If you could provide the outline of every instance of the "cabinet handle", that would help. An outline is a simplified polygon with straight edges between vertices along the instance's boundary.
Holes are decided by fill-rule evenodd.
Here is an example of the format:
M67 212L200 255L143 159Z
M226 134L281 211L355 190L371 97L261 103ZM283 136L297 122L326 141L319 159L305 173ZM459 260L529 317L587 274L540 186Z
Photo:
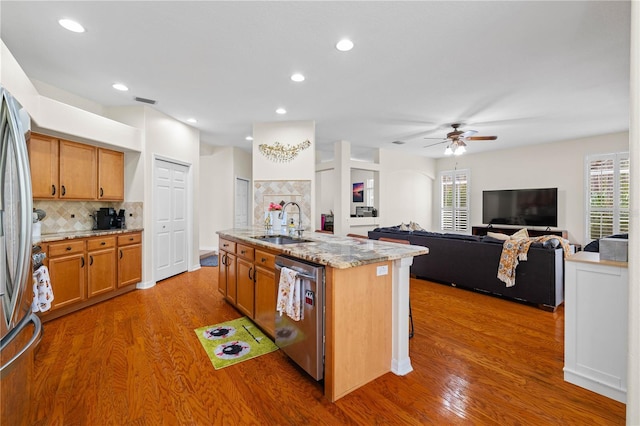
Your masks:
M241 254L244 255L246 253L245 250L241 250Z
M90 255L90 260L89 265L91 266L93 263L93 256Z
M103 245L106 245L106 243L107 242L103 241L102 240L101 245L105 246Z
M52 184L52 194L51 194L52 196L56 194L56 189L55 185Z
M123 251L121 250L119 250L120 254L120 259L124 258L123 257Z
M104 193L102 186L100 189L100 197L102 197Z
M253 281L255 279L252 277L252 273L253 267L250 267L248 273L249 280Z
M85 265L85 260L83 256L81 259L82 263L81 264L82 269Z
M131 237L130 236L129 241L133 241L134 239L135 238Z
M264 263L266 262L266 258L262 257L264 258L261 258L261 262Z
M62 192L62 194L60 195L65 196L66 194L66 189L64 185L61 186Z
M72 247L71 246L67 246L66 249L66 251L71 251L72 249Z

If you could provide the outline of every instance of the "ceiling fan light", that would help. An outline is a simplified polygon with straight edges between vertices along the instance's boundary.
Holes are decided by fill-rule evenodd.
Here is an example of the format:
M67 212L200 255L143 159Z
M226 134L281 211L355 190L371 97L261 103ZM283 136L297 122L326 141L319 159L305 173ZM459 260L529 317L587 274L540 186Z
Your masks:
M452 153L457 156L462 154L467 151L466 150L464 146L460 145L455 149L456 150Z
M452 150L451 146L447 146L445 150L444 155L448 156L453 154L453 150Z

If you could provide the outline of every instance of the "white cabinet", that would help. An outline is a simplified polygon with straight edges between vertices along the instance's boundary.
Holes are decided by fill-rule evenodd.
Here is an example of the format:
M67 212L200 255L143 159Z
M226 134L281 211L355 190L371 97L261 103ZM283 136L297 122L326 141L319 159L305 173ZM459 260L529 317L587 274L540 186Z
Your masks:
M628 271L626 262L599 261L599 253L580 252L566 259L565 266L565 357L564 380L626 404L627 379L628 325Z

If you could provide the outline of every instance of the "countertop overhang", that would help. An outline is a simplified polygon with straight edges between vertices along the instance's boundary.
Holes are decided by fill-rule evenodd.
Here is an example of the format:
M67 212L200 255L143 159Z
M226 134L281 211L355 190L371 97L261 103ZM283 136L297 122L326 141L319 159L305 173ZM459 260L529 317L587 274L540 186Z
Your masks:
M270 233L259 227L253 228L236 228L218 231L218 235L256 246L278 251L283 254L339 269L345 269L373 263L394 260L428 254L428 248L422 246L399 244L367 239L333 235L324 233L304 232L303 239L312 241L285 245L273 244L254 237L266 235L286 235L277 233Z

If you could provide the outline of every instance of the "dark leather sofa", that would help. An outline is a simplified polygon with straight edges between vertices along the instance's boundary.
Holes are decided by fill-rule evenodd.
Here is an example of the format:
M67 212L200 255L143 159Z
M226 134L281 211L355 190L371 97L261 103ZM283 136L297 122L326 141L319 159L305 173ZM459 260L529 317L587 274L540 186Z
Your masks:
M411 269L411 274L416 277L491 294L536 305L544 310L554 310L564 301L564 267L563 250L558 241L551 240L544 243L533 243L530 247L526 261L520 261L516 271L515 286L508 287L496 277L502 250L502 241L495 238L454 234L444 234L425 231L403 231L396 227L376 228L368 233L368 237L375 240L384 237L408 240L411 244L429 247L429 254L415 257Z

